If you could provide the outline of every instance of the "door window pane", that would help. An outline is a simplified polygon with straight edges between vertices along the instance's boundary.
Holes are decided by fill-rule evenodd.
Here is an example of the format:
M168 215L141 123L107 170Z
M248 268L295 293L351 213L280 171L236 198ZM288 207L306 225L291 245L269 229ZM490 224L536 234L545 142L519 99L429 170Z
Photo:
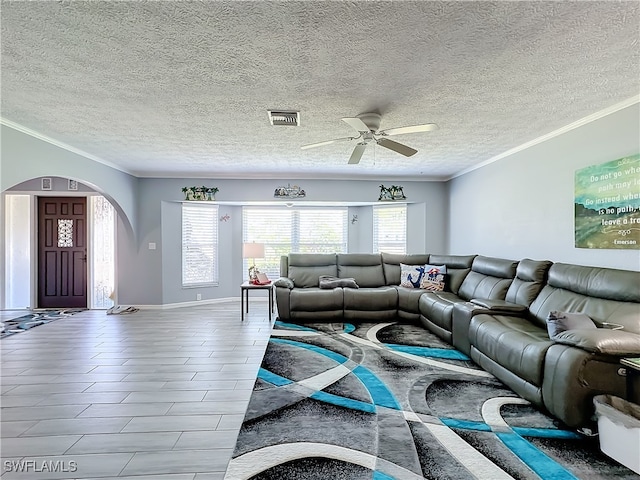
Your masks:
M73 247L73 219L58 219L58 235L57 246L60 248Z

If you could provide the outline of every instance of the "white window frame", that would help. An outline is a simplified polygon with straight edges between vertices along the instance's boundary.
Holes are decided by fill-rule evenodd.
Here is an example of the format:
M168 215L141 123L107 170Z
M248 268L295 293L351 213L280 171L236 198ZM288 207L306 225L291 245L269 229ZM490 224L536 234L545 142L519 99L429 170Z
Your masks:
M208 286L217 286L219 281L218 270L218 206L198 203L190 203L184 202L182 206L181 224L182 240L182 264L181 268L183 288L190 288ZM189 269L200 269L200 276L195 275L195 278L190 278ZM203 259L210 258L210 262L203 263Z
M297 207L285 208L277 206L272 207L247 206L243 208L243 242L256 242L265 244L265 259L255 259L255 263L259 271L265 273L271 278L279 277L280 257L289 253L346 253L348 249L348 207ZM313 242L308 239L314 237L313 226L326 226L328 222L335 226L335 233L339 232L342 238L337 242ZM249 260L244 259L243 270L243 279L247 281ZM331 216L335 216L335 223L331 221Z
M400 254L406 254L407 248L407 204L393 204L391 205L373 205L373 253L380 253L382 252Z

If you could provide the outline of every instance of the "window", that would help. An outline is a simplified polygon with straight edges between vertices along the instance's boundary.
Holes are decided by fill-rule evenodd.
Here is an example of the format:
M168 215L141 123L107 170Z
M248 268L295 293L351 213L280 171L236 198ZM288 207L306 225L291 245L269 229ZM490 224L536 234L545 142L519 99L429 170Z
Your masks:
M218 285L217 236L217 223L218 205L191 204L182 204L182 287L190 287L210 285Z
M348 230L347 207L317 208L243 207L243 242L254 242L265 243L265 259L255 259L256 265L261 272L265 273L271 278L279 278L280 266L280 257L292 252L299 253L343 253L347 251ZM245 281L248 274L248 263L245 259L244 271Z
M373 249L374 253L385 252L389 253L402 254L406 254L406 227L407 209L406 205L393 205L377 206L373 206Z
M31 217L33 213L30 195L22 195L6 194L5 201L5 246L4 250L5 260L5 273L4 282L0 282L4 284L4 305L0 307L8 309L24 309L31 307L31 270L30 266L33 260L32 255L32 224Z
M89 200L91 229L90 228L91 242L91 256L90 285L89 290L92 308L106 309L114 306L114 299L111 298L115 288L115 224L116 214L114 208L104 196L90 196Z

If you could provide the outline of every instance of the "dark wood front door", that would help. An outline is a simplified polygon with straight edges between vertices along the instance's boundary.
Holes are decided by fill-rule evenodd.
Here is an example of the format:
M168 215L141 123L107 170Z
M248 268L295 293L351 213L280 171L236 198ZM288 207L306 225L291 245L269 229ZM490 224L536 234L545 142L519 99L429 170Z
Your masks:
M38 197L38 308L87 308L87 218L85 197Z

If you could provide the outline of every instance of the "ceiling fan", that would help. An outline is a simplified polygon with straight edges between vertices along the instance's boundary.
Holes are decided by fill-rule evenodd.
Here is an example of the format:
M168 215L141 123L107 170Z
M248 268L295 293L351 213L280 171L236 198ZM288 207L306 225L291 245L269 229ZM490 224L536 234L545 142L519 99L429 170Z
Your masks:
M341 119L357 131L360 135L353 137L345 137L312 144L302 146L301 149L308 149L339 142L357 140L358 142L355 147L348 162L350 164L358 164L363 154L366 147L370 142L374 142L383 147L409 157L417 153L417 150L405 145L389 139L386 137L404 134L424 132L432 131L438 129L437 125L433 123L394 128L383 130L379 130L381 115L376 113L366 113L353 117L348 117Z

